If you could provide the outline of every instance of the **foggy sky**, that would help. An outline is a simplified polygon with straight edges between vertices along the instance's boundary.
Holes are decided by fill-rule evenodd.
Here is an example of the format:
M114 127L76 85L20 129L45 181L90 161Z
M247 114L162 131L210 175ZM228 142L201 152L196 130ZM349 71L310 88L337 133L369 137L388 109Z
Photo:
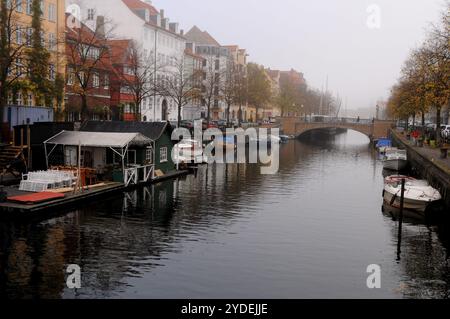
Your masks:
M248 50L249 60L276 69L288 69L293 68L304 73L309 85L319 89L325 85L327 73L329 77L329 90L348 98L348 109L373 107L378 99L387 97L391 86L398 78L401 65L411 49L418 46L425 36L428 25L438 20L440 11L444 8L444 0L281 0L275 1L257 0L155 0L153 2L157 9L165 9L165 15L173 22L179 22L181 28L187 31L194 25L209 32L222 45L236 44ZM381 27L377 29L369 29L366 22L369 15L366 11L370 4L377 4L381 10Z

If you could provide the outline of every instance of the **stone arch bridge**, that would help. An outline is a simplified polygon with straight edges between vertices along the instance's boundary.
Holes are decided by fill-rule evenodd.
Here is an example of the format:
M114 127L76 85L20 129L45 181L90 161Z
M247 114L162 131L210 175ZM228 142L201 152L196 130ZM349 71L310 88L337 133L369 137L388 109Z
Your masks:
M287 135L292 135L299 136L306 132L317 129L336 128L350 129L361 133L367 136L371 140L386 137L388 136L389 129L395 125L395 121L373 120L365 120L361 119L359 122L353 121L349 121L343 118L334 118L325 122L310 122L303 119L290 117L292 118L280 118L279 120L283 133Z

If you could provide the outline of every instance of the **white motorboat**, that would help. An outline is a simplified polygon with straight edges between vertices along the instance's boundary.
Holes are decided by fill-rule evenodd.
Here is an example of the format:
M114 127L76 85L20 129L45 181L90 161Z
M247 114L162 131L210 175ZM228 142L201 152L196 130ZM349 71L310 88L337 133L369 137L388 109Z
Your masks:
M386 138L382 138L377 141L376 147L378 150L380 154L384 154L386 149L392 147L392 142L390 139Z
M256 142L260 144L260 145L264 143L268 144L269 146L271 143L275 144L279 144L283 141L282 140L279 136L273 135L266 135L264 136L252 137L250 138L250 142Z
M405 184L404 201L403 205L404 209L417 211L423 213L430 204L441 199L441 195L438 190L430 186L428 182L424 180L418 180L414 178L400 175L393 175L385 178L385 182L383 194L383 198L386 203L396 208L400 208L401 194L401 183L402 179L405 179Z
M382 160L383 160L383 168L398 171L404 169L407 165L407 154L406 150L402 150L395 148L386 148L384 156Z
M179 164L185 163L186 164L193 164L193 163L197 164L206 162L206 161L203 155L203 144L199 141L191 139L185 139L176 144L173 149L173 159L174 163Z

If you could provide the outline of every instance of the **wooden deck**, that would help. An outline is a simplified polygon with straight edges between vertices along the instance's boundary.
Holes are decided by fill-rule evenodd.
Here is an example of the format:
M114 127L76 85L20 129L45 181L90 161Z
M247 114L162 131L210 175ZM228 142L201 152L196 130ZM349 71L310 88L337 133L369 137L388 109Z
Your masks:
M0 219L12 219L31 218L36 217L41 214L51 213L68 206L79 204L83 201L83 203L98 197L124 190L124 185L121 183L111 183L100 188L84 190L85 191L74 194L68 192L64 198L58 199L52 201L29 205L11 202L0 203ZM21 192L15 187L7 187L3 190L7 191L8 197L13 196L26 194L26 192Z
M62 210L63 208L72 207L75 209L81 205L104 196L108 196L114 193L126 191L126 190L138 187L142 187L146 185L159 183L169 179L177 178L189 174L189 171L172 171L163 176L154 178L150 183L141 183L137 185L131 185L127 187L122 183L108 183L103 186L84 190L83 192L77 193L67 192L63 198L41 203L28 205L8 201L0 204L0 219L40 219L48 217L51 215L61 215ZM8 197L32 194L29 192L20 191L17 186L4 186L4 191L6 191Z

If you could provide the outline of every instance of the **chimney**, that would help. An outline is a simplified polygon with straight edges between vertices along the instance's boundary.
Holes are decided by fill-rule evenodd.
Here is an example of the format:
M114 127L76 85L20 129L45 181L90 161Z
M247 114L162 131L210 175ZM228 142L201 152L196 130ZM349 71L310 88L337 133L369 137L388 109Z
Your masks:
M179 31L179 24L177 23L170 23L169 26L169 30L174 33L178 33Z
M160 15L162 21L164 18L164 9L160 9Z
M99 15L97 16L96 25L96 32L98 37L101 38L105 38L105 20L104 16Z
M165 18L161 20L161 27L166 30L169 30L169 18Z
M152 1L150 0L144 0L144 2L150 5L152 5Z
M180 31L180 35L183 36L184 36L184 31L182 28Z

